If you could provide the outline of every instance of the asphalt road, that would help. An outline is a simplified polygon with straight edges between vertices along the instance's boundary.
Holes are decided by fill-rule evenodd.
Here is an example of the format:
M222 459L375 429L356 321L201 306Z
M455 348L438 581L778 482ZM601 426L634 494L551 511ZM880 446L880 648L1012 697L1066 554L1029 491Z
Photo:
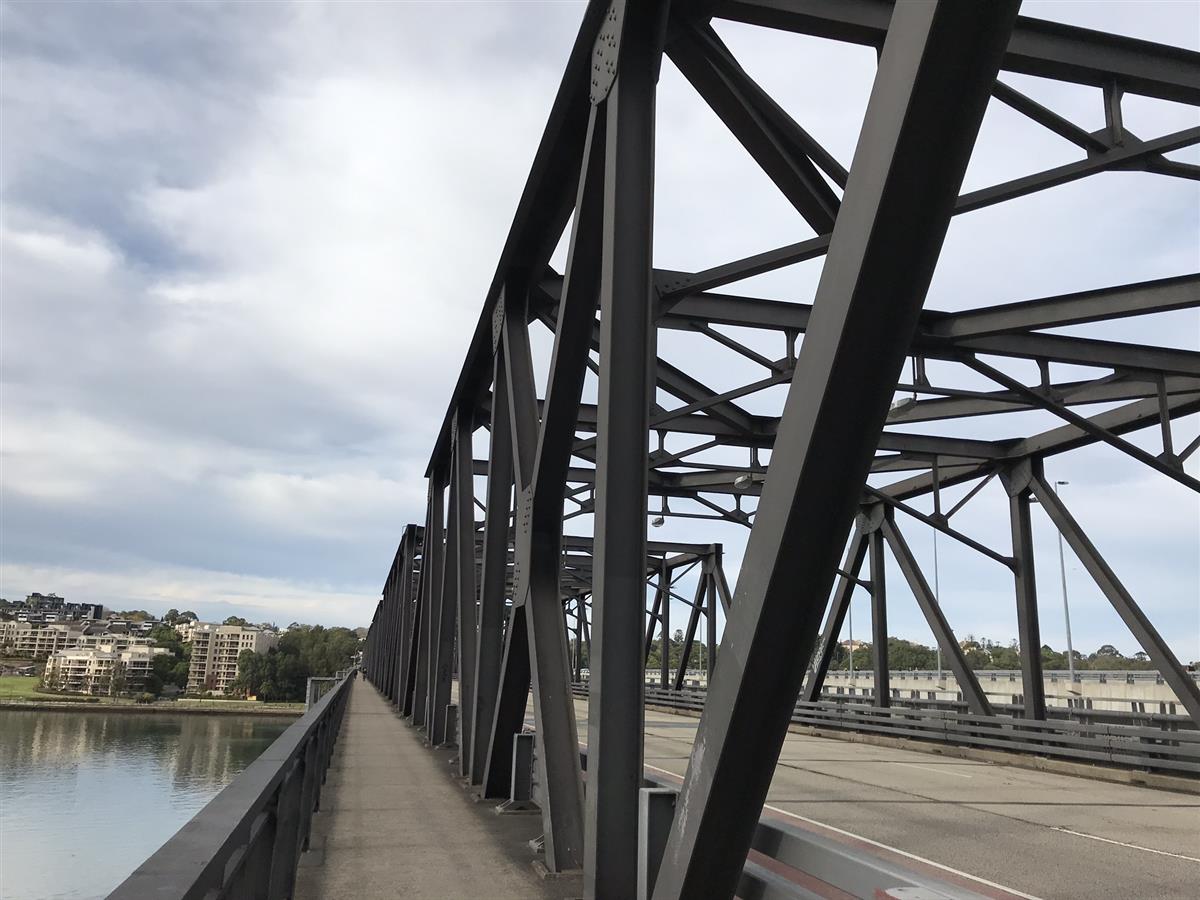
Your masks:
M801 819L803 824L840 830L961 875L968 875L1019 894L1054 900L1110 898L1200 898L1200 795L1191 795L1016 768L993 763L944 758L939 755L791 734L786 741L767 800L769 808ZM684 775L698 720L649 710L646 715L645 764L678 775ZM587 743L587 704L576 702L580 742Z

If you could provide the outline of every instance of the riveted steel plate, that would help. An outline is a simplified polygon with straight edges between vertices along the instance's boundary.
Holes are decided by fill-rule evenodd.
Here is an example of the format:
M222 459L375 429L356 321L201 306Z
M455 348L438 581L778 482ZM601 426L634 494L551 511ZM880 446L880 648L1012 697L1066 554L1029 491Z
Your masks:
M615 0L610 5L606 16L593 47L590 98L592 104L597 105L605 100L616 77L619 53L620 39L624 10L624 0Z

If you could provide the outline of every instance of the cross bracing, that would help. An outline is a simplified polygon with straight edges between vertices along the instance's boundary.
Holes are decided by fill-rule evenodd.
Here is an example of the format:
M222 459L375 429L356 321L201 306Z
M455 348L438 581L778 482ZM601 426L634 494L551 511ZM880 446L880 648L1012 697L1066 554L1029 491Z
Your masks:
M1120 170L1187 186L1200 172L1176 153L1200 143L1200 128L1135 136L1123 120L1127 94L1200 106L1200 54L1017 15L1017 2L982 4L738 0L589 3L430 461L427 519L405 531L370 635L368 675L436 744L445 738L452 679L457 676L462 773L488 798L506 795L514 735L522 729L531 690L548 868L583 870L588 897L635 895L644 675L656 627L667 644L672 595L689 607L688 655L703 620L709 678L703 718L653 887L655 898L733 895L795 700L817 698L854 589L871 594L876 705L888 705L886 559L894 560L974 713L994 712L906 536L918 523L975 552L980 564L1010 579L1022 655L1023 716L1046 717L1030 504L1039 504L1194 720L1200 722L1200 690L1044 473L1046 459L1097 444L1194 493L1195 416L1200 410L1200 352L1112 339L1113 329L1200 306L1200 275L1191 273L941 312L924 306L951 218ZM812 236L689 272L656 268L653 258L656 83L665 64L674 66L794 210ZM879 63L853 160L838 160L755 81L719 36L722 19L876 48ZM987 104L1001 104L1076 147L1076 159L968 192L962 184ZM719 545L647 542L647 525L683 520L744 525L749 539L735 585L727 583ZM1090 131L1016 88L1011 73L1089 87L1106 123ZM739 282L809 260L824 266L811 297L761 297L739 292ZM987 490L1005 494L1010 541L998 547L960 527L960 512ZM588 762L585 792L571 689L587 646L589 676ZM755 376L733 383L706 363L731 353ZM548 368L537 372L530 340L553 335ZM684 363L662 351L679 334L695 349ZM696 593L674 591L677 570L695 566ZM679 687L686 660L671 672L663 652L662 685ZM565 231L565 266L549 264ZM475 434L487 435L487 458L474 454ZM1104 322L1106 337L1083 333Z

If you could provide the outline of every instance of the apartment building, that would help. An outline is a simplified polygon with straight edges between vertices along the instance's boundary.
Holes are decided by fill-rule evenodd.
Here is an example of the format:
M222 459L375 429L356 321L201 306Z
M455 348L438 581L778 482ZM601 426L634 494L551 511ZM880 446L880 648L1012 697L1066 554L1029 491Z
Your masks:
M57 623L40 626L27 622L13 621L0 622L0 645L5 646L5 652L13 656L37 659L45 658L56 652L76 645L82 636L82 630L65 624Z
M277 642L277 635L265 632L253 627L207 623L197 623L192 630L192 651L187 691L195 693L207 692L227 693L237 675L238 656L247 649L262 654Z
M73 648L94 649L114 651L118 651L138 646L149 647L154 646L155 642L152 638L129 634L97 632L92 634L85 631L69 646Z
M44 686L53 690L107 696L122 693L138 693L144 690L155 657L170 652L164 648L157 648L142 644L116 649L112 644L102 647L72 648L55 652L47 658L43 681Z

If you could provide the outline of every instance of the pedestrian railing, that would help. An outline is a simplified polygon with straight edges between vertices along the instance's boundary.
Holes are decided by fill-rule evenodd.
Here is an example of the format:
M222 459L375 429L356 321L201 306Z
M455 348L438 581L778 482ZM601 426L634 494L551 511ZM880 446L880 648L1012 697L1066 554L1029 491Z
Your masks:
M797 701L792 723L821 729L844 730L986 749L1030 753L1043 756L1189 775L1200 775L1200 732L1194 728L1180 728L1179 716L1163 717L1158 726L1090 723L1068 719L1035 720L1003 715L983 716L945 709L898 706L883 708L857 703L824 700L815 702ZM704 707L705 691L678 691L646 687L645 702L649 705L699 713ZM574 685L576 696L587 696L585 684Z
M109 895L109 900L214 900L248 897L279 900L292 896L299 855L307 848L312 816L319 807L321 790L356 672L352 670L324 695L193 818Z

